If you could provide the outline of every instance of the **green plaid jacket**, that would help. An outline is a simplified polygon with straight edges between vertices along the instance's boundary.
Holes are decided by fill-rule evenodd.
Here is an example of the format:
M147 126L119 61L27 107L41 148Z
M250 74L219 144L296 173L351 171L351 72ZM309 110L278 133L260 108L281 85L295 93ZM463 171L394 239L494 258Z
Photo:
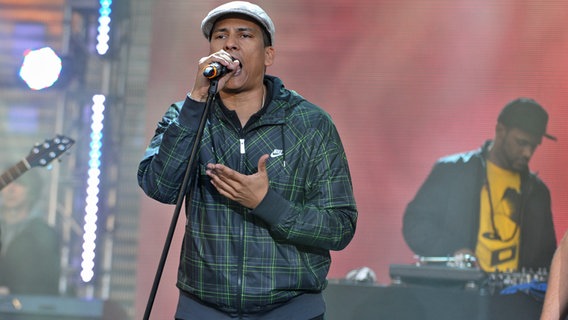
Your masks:
M180 260L177 286L208 304L228 313L253 313L275 307L305 292L318 292L324 289L331 260L329 250L343 250L351 240L356 228L357 212L347 160L339 135L329 115L294 92L285 88L280 79L266 75L265 80L269 94L268 104L242 129L231 120L230 112L217 99L206 124L200 146L196 183L191 204L186 204L187 224ZM206 104L187 99L171 105L160 122L141 162L138 171L139 185L149 197L164 203L175 204L199 121ZM271 154L266 166L270 183L269 192L258 207L253 210L244 207L220 195L210 182L205 170L206 163L221 163L244 174L254 174L259 158L264 154Z

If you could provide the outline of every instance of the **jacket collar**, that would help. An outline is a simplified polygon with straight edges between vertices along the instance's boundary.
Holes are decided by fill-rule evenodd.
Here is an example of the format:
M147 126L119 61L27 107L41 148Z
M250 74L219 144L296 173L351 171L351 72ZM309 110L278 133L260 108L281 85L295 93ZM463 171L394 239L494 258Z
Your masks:
M264 81L267 88L267 97L263 108L251 117L252 121L246 126L249 128L254 128L266 125L280 125L285 123L286 110L289 106L288 102L290 96L287 90L284 90L284 86L282 82L279 78L265 74ZM215 105L219 106L213 110L219 118L230 123L238 124L238 120L234 111L227 109L220 99L218 93L216 97L217 101Z

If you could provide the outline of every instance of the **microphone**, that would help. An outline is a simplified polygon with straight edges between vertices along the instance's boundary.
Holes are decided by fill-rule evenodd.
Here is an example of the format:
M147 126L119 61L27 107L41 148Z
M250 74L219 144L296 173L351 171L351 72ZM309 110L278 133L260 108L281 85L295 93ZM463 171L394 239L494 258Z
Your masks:
M217 62L213 62L206 67L205 67L203 71L203 75L207 78L211 80L221 77L230 72L230 70L223 65Z

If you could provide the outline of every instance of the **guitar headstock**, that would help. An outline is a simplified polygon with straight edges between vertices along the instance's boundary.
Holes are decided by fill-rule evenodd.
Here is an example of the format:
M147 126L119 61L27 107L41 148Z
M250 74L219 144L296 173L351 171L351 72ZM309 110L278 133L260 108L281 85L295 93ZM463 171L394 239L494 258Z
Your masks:
M30 167L41 166L45 166L47 165L66 151L73 145L75 141L68 137L62 135L58 135L52 139L47 139L42 143L35 145L25 159Z

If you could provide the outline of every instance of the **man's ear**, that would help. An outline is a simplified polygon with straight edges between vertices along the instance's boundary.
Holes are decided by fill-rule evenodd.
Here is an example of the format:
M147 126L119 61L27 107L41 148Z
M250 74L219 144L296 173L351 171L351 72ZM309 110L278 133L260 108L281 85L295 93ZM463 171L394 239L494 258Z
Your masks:
M270 66L274 63L275 55L275 51L274 47L270 46L266 47L265 48L265 67L269 67Z

